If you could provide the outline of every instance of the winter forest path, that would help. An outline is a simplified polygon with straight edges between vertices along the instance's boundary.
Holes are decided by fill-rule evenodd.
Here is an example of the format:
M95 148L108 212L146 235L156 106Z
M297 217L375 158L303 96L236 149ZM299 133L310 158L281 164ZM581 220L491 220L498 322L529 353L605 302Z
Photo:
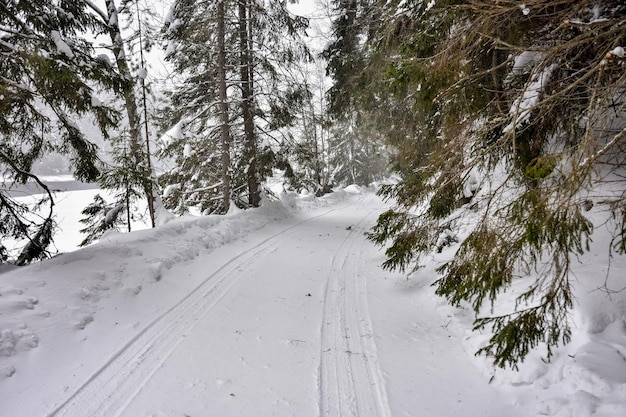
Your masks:
M403 371L421 372L406 361L421 361L410 352L401 352L395 347L406 348L406 343L397 344L393 335L376 326L390 318L384 307L393 299L374 297L375 305L370 307L373 284L377 293L390 284L387 278L402 279L379 270L383 256L364 236L385 206L375 196L366 194L329 208L267 226L255 235L232 244L231 251L216 251L171 269L166 273L180 275L202 273L206 278L182 299L138 333L50 415L71 417L86 416L164 417L169 416L251 416L389 417L393 415L424 415L420 409L400 401L390 407L393 398L428 375L404 375ZM428 350L429 335L424 341L407 340ZM405 369L395 372L396 363L406 363ZM440 326L433 324L430 329L425 329L440 334ZM423 320L434 321L432 311ZM393 388L386 386L386 379L390 379ZM392 314L405 314L391 308Z

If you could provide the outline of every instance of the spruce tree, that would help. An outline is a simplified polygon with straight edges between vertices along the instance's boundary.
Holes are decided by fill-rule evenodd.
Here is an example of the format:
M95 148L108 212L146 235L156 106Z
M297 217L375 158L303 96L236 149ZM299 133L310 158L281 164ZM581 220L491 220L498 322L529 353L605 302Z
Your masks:
M608 251L624 254L625 225L624 220L624 107L625 63L622 46L626 41L626 6L617 1L569 1L535 0L526 2L506 1L497 3L473 1L403 2L400 9L391 5L385 30L380 33L368 70L374 79L385 79L371 87L379 95L368 99L374 104L385 90L397 101L410 104L411 118L395 115L399 127L409 120L415 133L390 137L397 151L396 168L403 181L382 191L398 205L380 216L371 239L388 245L386 267L404 269L418 266L421 256L442 248L443 237L456 235L460 242L454 256L438 270L442 276L435 284L436 292L454 304L469 303L477 314L475 329L492 328L494 337L478 352L492 356L496 365L514 367L541 343L549 360L555 346L569 341L571 334L568 313L573 304L571 267L579 254L586 252L593 227L585 211L594 204L602 204L615 215L615 239ZM529 286L517 299L517 309L496 315L488 313L501 294L522 277L531 277ZM610 180L617 192L605 198L593 195L595 187ZM459 231L470 223L475 225L468 232Z
M176 134L165 134L169 141L162 150L162 156L172 162L173 168L159 177L159 181L164 187L164 205L180 215L195 206L203 212L225 213L229 208L231 197L230 179L231 175L231 110L227 95L227 87L230 82L227 66L235 67L234 62L226 53L227 41L233 43L233 36L226 37L228 23L229 33L236 33L230 23L233 19L227 17L227 4L222 1L201 4L190 1L176 1L172 7L165 29L165 37L168 42L167 59L173 63L175 72L180 74L175 90L169 92L169 103L162 117L162 125L166 130L175 125Z
M360 39L366 35L365 22L370 1L344 0L332 0L335 18L332 23L332 40L322 53L327 62L327 75L332 78L333 84L329 91L329 113L338 116L354 110L352 99L354 95L356 75L361 71L364 65L363 60L363 52Z
M306 49L298 39L307 22L288 13L285 1L271 1L234 0L209 4L180 1L175 3L165 33L169 42L169 57L182 77L171 93L169 107L164 113L162 125L168 129L177 122L176 134L164 149L163 155L171 160L175 167L159 179L167 189L164 201L167 206L181 212L194 205L202 211L223 213L228 210L231 200L241 207L254 207L260 203L260 183L270 173L275 157L271 147L277 131L293 122L292 105L303 96L300 85L289 79L287 69L299 60L307 57Z
M106 138L108 128L116 122L116 113L102 105L95 95L99 90L122 91L123 82L105 60L95 54L91 44L83 35L88 32L99 34L108 30L101 22L87 11L87 2L81 0L52 2L39 0L9 0L0 3L0 134L0 166L2 170L4 186L0 190L0 232L3 241L8 238L27 242L16 254L0 242L1 261L12 260L20 265L48 256L54 229L54 194L33 172L33 164L46 153L55 151L68 156L76 179L93 182L98 176L96 147L82 132L75 121L90 116ZM16 202L5 189L13 182L22 184L32 180L45 194L34 207L48 207L39 218L27 216L32 208Z
M390 124L383 128L380 122L382 118L380 102L373 106L366 105L366 97L384 97L388 92L381 96L374 94L369 79L370 73L366 68L377 63L373 60L369 63L367 58L372 56L372 46L376 41L376 32L381 16L381 6L374 1L336 0L332 2L335 18L332 23L332 39L321 55L327 62L326 73L332 80L332 85L327 92L328 107L327 111L333 126L329 139L330 158L329 159L330 169L333 173L333 181L339 184L357 183L366 185L375 180L380 180L387 172L387 162L388 156L384 150L384 139ZM398 103L392 103L388 109L396 107Z

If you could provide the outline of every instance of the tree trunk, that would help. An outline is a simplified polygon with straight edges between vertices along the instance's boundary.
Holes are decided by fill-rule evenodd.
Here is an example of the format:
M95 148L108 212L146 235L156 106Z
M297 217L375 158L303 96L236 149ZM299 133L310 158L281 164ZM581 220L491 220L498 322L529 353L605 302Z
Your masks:
M238 0L239 12L240 67L242 98L242 113L243 117L245 138L244 147L244 160L247 165L246 170L249 196L248 201L252 207L258 207L260 204L260 185L257 172L257 146L254 128L254 121L251 109L253 100L252 81L252 66L250 48L249 29L248 20L250 11L249 9L248 0Z
M226 66L225 35L225 16L224 1L219 1L217 8L217 20L218 66L219 88L219 115L221 123L220 131L221 153L222 196L223 210L225 214L228 210L230 205L230 175L229 171L230 165L230 134L227 95Z
M107 12L107 23L109 27L109 33L112 43L112 51L115 57L117 67L125 82L124 87L123 94L125 102L125 107L129 123L130 147L131 157L135 161L137 169L145 168L145 162L142 151L141 128L141 121L139 116L137 103L134 91L134 84L133 79L125 52L123 40L119 25L117 9L114 0L105 0ZM154 197L151 176L150 173L143 176L142 184L150 210L150 215L153 228L154 226Z
M151 226L154 228L156 224L155 199L153 185L155 176L153 170L151 161L150 140L148 121L147 98L147 91L145 79L142 75L141 79L142 95L145 138L145 148L146 156L147 172L150 176L149 187L151 188L146 188L146 194L149 212L151 220ZM140 13L138 3L136 3L136 8L138 23L140 58L142 69L145 65L144 52L142 27Z

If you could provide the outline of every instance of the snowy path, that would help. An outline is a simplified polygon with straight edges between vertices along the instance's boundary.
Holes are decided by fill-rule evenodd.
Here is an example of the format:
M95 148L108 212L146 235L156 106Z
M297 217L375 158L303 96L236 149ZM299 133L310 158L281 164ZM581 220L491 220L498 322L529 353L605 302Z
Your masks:
M359 219L357 225L350 225L348 234L338 248L332 259L324 296L324 310L321 333L320 400L320 416L332 416L389 417L390 413L382 374L379 368L371 321L369 315L365 278L359 275L359 266L366 254L363 248L366 242L364 235L371 225L372 218L379 212L374 211Z
M34 350L32 365L21 361L14 376L0 381L0 417L6 409L11 417L51 416L58 417L235 417L381 417L518 416L473 364L458 335L446 328L449 320L437 311L430 291L419 291L421 284L379 269L385 256L363 236L386 206L371 193L349 195L331 205L281 219L281 210L266 212L265 226L249 234L245 216L208 220L204 223L184 222L162 230L141 232L134 238L121 236L118 242L63 257L38 270L49 273L46 286L36 287L43 276L33 275L27 293L40 298L34 309L57 308L29 327L42 336L41 346ZM67 317L81 318L88 311L90 320L79 328L67 322ZM77 299L87 310L66 307ZM45 294L54 294L58 307L45 299ZM79 291L68 286L80 279L82 283ZM51 339L45 329L65 336ZM36 386L45 387L39 400ZM95 252L102 258L98 263L91 258ZM4 403L13 390L15 399Z
M274 235L228 261L186 297L155 321L135 338L83 386L52 414L56 416L82 416L103 417L117 415L136 394L182 340L214 305L219 302L240 276L239 271L257 257L266 255L275 249L275 242L282 238L292 228L288 228Z
M277 251L278 247L290 247L292 237L311 222L315 222L315 229L332 213L352 207L353 203L338 209L327 210L322 214L299 222L283 229L228 260L199 286L172 308L156 320L133 339L61 406L53 412L52 416L83 416L102 417L119 415L127 405L195 326L224 296L241 277L254 270L258 261ZM356 240L351 230L333 259L328 285L345 272L354 274L352 268L346 270L345 263L351 255L344 248L346 242ZM343 334L351 330L346 327L345 316L336 314L337 307L344 311L349 307L344 295L340 300L328 297L324 304L325 316L330 313L328 320L337 320L344 327ZM365 393L372 383L382 384L382 379L370 381L367 372L360 378L358 385L350 387L350 392L341 388L343 394L352 397ZM353 374L353 361L344 359L339 367L331 366L337 375ZM323 361L321 369L324 374L330 369L327 361ZM358 318L351 317L348 325L359 326ZM322 384L322 402L330 390ZM352 291L350 297L365 297L365 293ZM325 340L328 332L324 327L321 333ZM338 259L344 262L340 268L336 269ZM376 413L374 407L374 413L353 415L387 415ZM359 343L361 352L365 347L364 343ZM332 412L328 415L349 415ZM364 226L360 224L359 231L363 232ZM347 348L343 356L351 353ZM363 241L362 234L358 240ZM365 299L358 304L366 303Z

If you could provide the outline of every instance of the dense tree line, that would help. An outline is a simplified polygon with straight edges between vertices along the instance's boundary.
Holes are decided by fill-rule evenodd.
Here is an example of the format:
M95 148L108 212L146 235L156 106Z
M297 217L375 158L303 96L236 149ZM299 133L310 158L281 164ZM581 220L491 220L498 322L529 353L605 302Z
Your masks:
M7 0L0 2L0 69L0 131L3 184L0 188L0 261L24 264L49 256L54 230L54 193L35 173L36 162L52 152L67 157L77 180L97 181L102 189L109 191L109 198L98 195L84 211L84 246L98 239L106 230L125 228L130 232L136 205L147 201L151 225L155 226L155 208L161 202L178 215L193 209L203 213L226 213L232 204L246 208L259 206L264 192L263 183L268 176L283 172L287 187L299 191L305 188L322 195L336 185L381 179L386 167L380 141L373 141L360 128L354 107L346 111L349 117L328 116L324 76L308 77L312 68L321 68L305 42L308 19L292 14L286 1L240 0L200 1L175 0L160 33L145 3L138 0L67 1ZM150 84L143 52L161 43L174 71L166 86ZM9 191L16 183L37 183L44 195L34 207L16 200ZM98 149L91 124L99 126L99 133L107 142L107 151ZM166 141L155 155L155 131L158 127ZM146 99L157 90L160 106L149 106ZM166 170L155 173L151 159L157 156Z

